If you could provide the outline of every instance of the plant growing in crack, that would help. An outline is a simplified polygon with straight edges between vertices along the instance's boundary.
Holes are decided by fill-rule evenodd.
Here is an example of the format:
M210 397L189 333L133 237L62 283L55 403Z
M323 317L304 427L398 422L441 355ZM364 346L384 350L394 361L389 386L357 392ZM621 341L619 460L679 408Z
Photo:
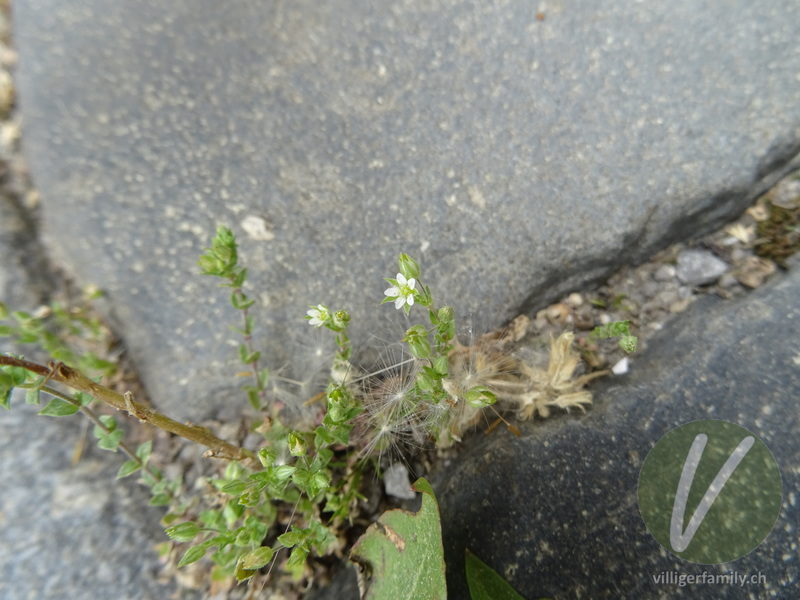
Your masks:
M380 468L390 449L453 445L487 413L519 436L519 429L510 421L546 417L555 409L584 409L592 400L584 385L605 372L578 375L579 356L568 331L551 340L546 366L513 350L528 328L525 316L518 318L505 331L486 334L463 344L457 338L453 307L437 305L416 261L404 253L399 256L397 276L388 279L383 301L409 316L412 310L425 318L407 329L403 337L404 349L398 361L371 372L354 362L348 331L350 314L321 304L308 307L305 318L311 327L331 330L336 346L326 381L317 389L266 370L253 339L252 300L244 291L248 271L239 264L236 239L229 229L221 227L198 262L204 274L219 278L230 291L230 304L243 315L238 355L252 381L242 389L262 418L250 428L263 438L257 449L250 450L216 436L209 428L180 423L135 400L130 393L119 394L83 373L82 368L107 365L82 359L60 349L42 319L0 307L0 334L18 343L40 343L59 359L43 365L12 354L0 355L0 404L8 409L13 388L25 389L27 402L38 403L41 393L52 398L39 414L62 417L81 411L94 425L100 448L122 451L128 459L119 470L120 478L140 471L144 482L152 488L153 504L169 506L163 521L168 535L177 545L188 545L177 565L186 566L210 554L214 566L212 578L248 581L255 591L282 572L296 581L313 578L323 556L339 555L352 544L351 526L363 513L362 503L367 470ZM153 448L146 442L134 450L124 443L122 430L112 415L98 415L91 406L96 401L207 448L205 456L228 461L222 472L207 479L206 494L190 499L181 481L168 481L150 461ZM320 408L310 421L289 418L288 398L298 398ZM635 341L624 323L597 329L596 337L622 336L627 351ZM359 564L370 564L369 544L360 544ZM365 597L404 597L376 595L366 577L362 592ZM441 557L433 560L434 569L441 569ZM414 485L426 492L426 482Z

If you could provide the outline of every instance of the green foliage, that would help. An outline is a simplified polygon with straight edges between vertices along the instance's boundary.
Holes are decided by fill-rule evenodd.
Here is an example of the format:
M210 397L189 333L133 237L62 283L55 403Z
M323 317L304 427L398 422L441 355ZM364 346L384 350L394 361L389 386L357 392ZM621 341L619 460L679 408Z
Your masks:
M589 337L596 339L605 339L609 338L620 337L619 346L627 353L635 352L638 343L638 339L630 333L629 327L630 323L628 320L612 322L605 325L596 327L591 333Z
M248 310L256 303L246 295L243 288L247 279L247 269L238 265L238 247L233 231L220 225L209 249L208 247L198 260L202 274L221 278L224 282L220 286L231 288L230 302L233 308L241 312L243 324L241 329L233 328L243 336L243 342L239 347L239 360L251 370L253 383L242 387L254 409L259 410L265 408L266 392L269 379L269 370L259 368L260 352L254 349L252 339L254 320Z
M310 326L331 330L336 344L328 382L297 403L314 406L313 418L291 422L273 392L284 379L259 366L263 356L254 343L253 300L246 294L247 269L240 265L236 239L231 230L221 226L197 262L202 273L222 280L220 285L230 290L230 305L242 315L237 358L249 371L250 381L242 388L254 409L261 411L263 421L252 430L264 436L259 452L237 455L220 476L209 479L205 498L187 498L180 479L168 479L150 461L153 445L148 441L133 451L124 444L122 429L114 415L96 415L88 408L93 398L81 392L69 395L49 385L57 370L34 373L24 368L5 365L0 368L0 404L8 408L13 388L26 389L26 402L37 403L42 392L53 397L39 414L62 417L81 411L95 423L93 433L100 447L127 455L117 474L118 479L138 473L151 490L151 505L169 507L163 521L169 538L183 549L180 567L208 557L214 564L213 578L244 581L275 565L298 580L309 574L310 559L338 552L347 538L345 530L358 517L365 471L373 458L380 469L380 454L401 445L406 437L418 446L428 438L444 445L453 441L489 407L515 407L520 415L547 414L547 407L532 405L532 386L552 387L548 374L486 351L482 346L466 347L458 343L453 307L436 305L431 289L422 283L421 266L407 254L399 254L396 278L389 278L384 300L409 317L412 309L423 318L405 331L405 359L378 372L365 374L352 362L352 346L348 334L351 314L321 304L310 306L305 317ZM413 487L423 495L420 512L388 511L373 524L352 550L351 557L366 568L369 580L366 599L446 598L442 541L437 503L428 481L420 478ZM102 334L102 325L86 315L54 306L49 320L0 306L0 336L11 336L16 343L35 343L69 365L109 374L114 366L93 355L78 355L59 339L58 332L81 336ZM557 369L559 390L570 390L563 398L540 395L549 406L570 407L569 402L589 402L577 392L585 379L567 385L576 364L568 350L571 337L553 346L563 365ZM467 564L470 586L475 598L515 598L505 593L502 579L474 557ZM625 321L596 329L595 338L621 337L625 348L636 346ZM132 406L127 394L124 405L112 405L141 418L148 416Z
M365 589L361 600L414 600L420 598L433 600L446 598L445 568L438 506L431 485L422 477L412 487L423 494L421 509L415 514L397 509L384 512L376 523L372 524L352 549L350 558L361 566L365 574Z

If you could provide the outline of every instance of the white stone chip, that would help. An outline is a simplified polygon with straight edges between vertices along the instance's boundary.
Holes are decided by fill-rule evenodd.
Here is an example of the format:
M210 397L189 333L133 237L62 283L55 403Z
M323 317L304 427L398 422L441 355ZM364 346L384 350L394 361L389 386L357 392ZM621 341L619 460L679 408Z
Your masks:
M611 370L613 374L618 376L626 374L629 370L629 361L628 357L624 357L614 365Z
M384 484L387 495L402 499L414 499L416 494L411 488L411 484L407 468L401 463L395 463L388 468L384 473Z

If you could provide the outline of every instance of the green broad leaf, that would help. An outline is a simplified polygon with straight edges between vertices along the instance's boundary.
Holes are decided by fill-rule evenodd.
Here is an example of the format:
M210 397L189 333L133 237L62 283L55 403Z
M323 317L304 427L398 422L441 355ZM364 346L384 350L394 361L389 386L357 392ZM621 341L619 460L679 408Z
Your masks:
M4 325L0 326L0 337L8 337L12 335L14 331L12 327L7 325Z
M24 384L27 381L30 374L24 367L18 367L8 366L3 369L11 378L12 383L12 387Z
M102 359L89 352L87 355L81 357L81 369L89 371L97 371L112 374L116 371L116 366L113 362Z
M178 542L189 542L200 533L201 529L199 525L191 521L187 521L171 527L168 527L165 531L170 538Z
M261 501L261 494L259 490L253 489L252 490L248 490L241 494L238 501L241 506L250 507L255 507L259 505Z
M637 346L638 342L638 337L631 335L625 335L620 339L619 344L622 349L627 353L632 353L636 351Z
M259 390L255 388L251 388L246 390L249 403L256 410L261 410L261 403L259 394Z
M259 571L256 569L246 569L241 561L236 563L235 570L234 568L233 574L237 581L241 582L249 579L255 575Z
M250 570L260 569L266 565L272 558L274 554L274 550L269 547L260 547L242 556L240 560L240 563L243 569Z
M13 311L11 314L15 320L21 323L30 321L34 320L32 315L26 312L22 311Z
M361 566L364 576L362 600L376 600L390 598L394 600L411 600L422 598L429 600L445 599L447 595L440 520L438 507L431 485L422 477L412 487L423 494L421 509L415 514L399 509L389 510L381 515L376 523L372 524L352 549L349 559Z
M268 447L264 447L259 450L258 455L259 460L264 467L267 467L273 464L276 460L277 454L274 450Z
M287 564L288 567L295 566L303 566L309 553L308 549L300 546L297 546L292 549Z
M496 403L496 397L489 389L484 386L476 386L465 392L464 397L465 401L471 406L475 408L483 408Z
M115 430L101 437L98 442L98 446L102 449L112 451L116 451L123 437L123 430Z
M250 299L244 294L241 291L235 290L231 295L230 299L232 306L238 310L243 310L247 309L251 307L255 304L254 300Z
M38 413L39 415L57 417L67 416L72 415L79 411L79 407L63 400L59 398L54 398Z
M195 562L200 559L204 556L207 550L207 546L203 545L199 545L188 549L179 562L177 567L182 567L190 564Z
M420 267L416 260L415 260L404 253L400 253L398 262L399 270L406 279L415 279L420 277Z
M149 440L139 445L135 453L138 458L145 464L148 462L152 451L152 442L153 441Z
M503 579L498 573L479 559L467 549L465 567L467 580L470 592L471 600L526 600L515 591L508 582Z
M87 406L92 403L93 397L89 394L81 392L75 392L75 399L83 406Z
M254 327L254 318L252 315L248 315L245 319L245 323L244 328L242 331L243 335L247 335L248 336L252 334Z
M229 502L224 508L222 512L228 529L232 528L234 523L241 517L246 509L246 507L236 502Z
M117 428L117 422L115 418L111 415L100 415L99 420L108 428L109 432L114 432ZM95 435L99 438L106 433L101 429L95 426Z
M116 477L119 479L126 477L137 471L141 468L141 465L135 461L131 460L128 460L121 466Z
M235 481L225 484L220 491L224 493L236 496L242 493L249 486L249 482L239 481Z
M17 342L21 344L32 344L37 343L39 339L38 335L33 333L27 332L20 332L16 338Z
M448 373L449 367L449 363L448 356L444 355L436 357L433 362L433 368L436 373L445 377Z
M160 493L154 495L149 502L149 505L154 506L165 506L169 504L171 500L169 495L164 493Z
M285 548L291 548L304 542L308 536L308 531L293 527L290 531L278 536L278 540Z

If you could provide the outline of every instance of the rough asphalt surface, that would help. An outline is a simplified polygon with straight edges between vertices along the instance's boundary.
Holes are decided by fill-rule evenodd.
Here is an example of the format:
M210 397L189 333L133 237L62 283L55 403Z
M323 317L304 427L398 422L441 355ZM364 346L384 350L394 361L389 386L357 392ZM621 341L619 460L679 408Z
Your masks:
M401 250L416 256L425 267L426 280L463 314L476 313L488 329L587 286L679 239L686 241L724 224L800 162L800 5L783 2L549 2L538 12L529 2L412 2L384 5L354 0L279 3L115 2L108 0L22 0L14 4L17 80L27 159L41 196L42 240L48 254L82 281L106 290L108 314L121 332L156 406L180 418L203 419L237 398L236 353L227 325L236 319L215 282L196 276L195 260L219 223L234 227L253 277L251 291L260 301L258 339L286 349L301 329L306 305L323 303L352 310L356 338L386 328L384 312L376 306ZM711 300L672 320L624 378L597 388L595 407L585 418L561 417L516 439L497 434L473 442L448 472L433 478L443 515L450 598L464 598L463 547L475 548L526 597L673 597L680 589L654 586L652 576L668 568L697 573L705 568L672 557L645 531L635 500L637 471L649 448L671 428L698 418L725 418L751 430L771 448L783 473L784 508L769 539L746 559L716 569L765 572L767 583L759 588L697 587L695 597L793 598L800 583L796 541L799 458L796 400L800 392L797 266L751 295L728 303ZM11 598L160 598L168 591L146 574L154 572L151 545L162 540L151 512L117 501L123 490L108 486L72 511L59 477L94 490L95 474L64 475L64 426L56 423L51 437L4 415L2 456L4 492L1 596ZM36 304L43 294L28 253L19 253L24 223L14 230L2 214L0 300ZM83 539L72 531L115 543L87 545L88 555L64 550ZM6 466L12 457L37 476L22 484ZM272 365L289 360L288 351L273 350ZM47 517L25 520L26 506Z

